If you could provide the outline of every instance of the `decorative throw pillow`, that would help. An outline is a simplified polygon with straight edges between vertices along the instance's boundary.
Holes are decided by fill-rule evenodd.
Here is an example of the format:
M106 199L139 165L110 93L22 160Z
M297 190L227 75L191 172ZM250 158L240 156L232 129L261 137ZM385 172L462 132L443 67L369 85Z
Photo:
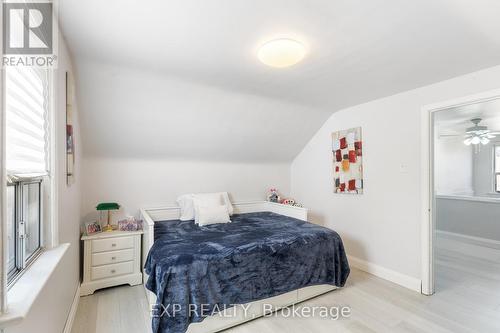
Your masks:
M199 226L202 226L219 223L226 223L231 222L227 209L226 205L210 206L196 206L196 199L195 204L197 214L196 216Z
M199 222L199 211L200 207L208 208L211 207L217 207L222 205L227 208L224 203L222 194L220 192L216 193L212 193L194 194L193 197L195 221L197 225Z
M213 193L187 194L179 196L176 201L180 208L180 220L182 221L195 220L196 224L196 214L194 200L196 198L200 205L209 206L214 206L225 205L230 216L232 215L234 210L230 200L227 192L216 192Z

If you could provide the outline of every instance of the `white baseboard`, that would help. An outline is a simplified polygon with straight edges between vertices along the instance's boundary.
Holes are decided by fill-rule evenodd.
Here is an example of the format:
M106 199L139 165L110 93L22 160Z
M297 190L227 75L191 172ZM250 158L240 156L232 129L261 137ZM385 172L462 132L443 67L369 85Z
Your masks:
M72 328L73 324L76 314L80 297L80 284L78 284L70 310L70 311L67 318L63 333L71 333Z
M348 259L350 266L366 272L399 285L420 293L421 293L421 280L392 270L386 268L358 258L348 255Z
M496 249L500 249L500 241L484 238L472 236L456 233L440 230L435 231L437 237L440 237L457 241L464 243L485 247Z

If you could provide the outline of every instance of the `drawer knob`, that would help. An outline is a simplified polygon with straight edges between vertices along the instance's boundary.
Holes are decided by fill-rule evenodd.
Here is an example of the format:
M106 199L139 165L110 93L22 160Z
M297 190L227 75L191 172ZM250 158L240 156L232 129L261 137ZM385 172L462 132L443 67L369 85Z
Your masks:
M116 243L114 243L113 242L112 247L116 247Z
M113 257L110 259L115 260L116 260L116 257Z
M116 270L112 269L114 270L111 270L112 275L113 274L116 273Z

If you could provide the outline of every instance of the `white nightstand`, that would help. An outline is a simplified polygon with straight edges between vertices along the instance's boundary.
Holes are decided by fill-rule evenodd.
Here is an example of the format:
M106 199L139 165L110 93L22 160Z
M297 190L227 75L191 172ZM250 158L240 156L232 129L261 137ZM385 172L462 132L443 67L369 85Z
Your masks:
M104 232L89 236L85 235L80 238L84 243L83 281L81 285L81 296L93 294L95 290L108 287L124 284L137 285L142 284L141 261L141 236L144 231L113 231L111 232Z

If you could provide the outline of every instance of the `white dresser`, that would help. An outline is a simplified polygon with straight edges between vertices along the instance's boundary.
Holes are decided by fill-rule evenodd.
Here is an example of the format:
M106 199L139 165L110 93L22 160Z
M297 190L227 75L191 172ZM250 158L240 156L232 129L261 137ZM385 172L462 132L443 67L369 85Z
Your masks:
M108 287L124 284L137 285L142 284L141 261L141 241L142 231L113 231L99 233L94 235L82 236L81 239L84 243L83 272L83 281L81 285L81 296L93 294L95 290Z

